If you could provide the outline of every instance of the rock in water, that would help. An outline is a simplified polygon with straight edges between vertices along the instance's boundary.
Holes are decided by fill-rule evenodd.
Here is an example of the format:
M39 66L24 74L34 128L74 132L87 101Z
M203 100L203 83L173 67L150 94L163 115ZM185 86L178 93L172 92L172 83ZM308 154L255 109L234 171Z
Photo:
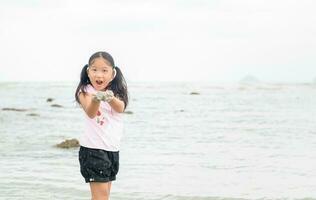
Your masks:
M46 102L47 100L47 102L51 102L55 99L51 98L47 98Z
M196 92L191 92L190 95L200 95L200 93Z
M39 116L39 114L35 113L31 113L27 114L27 116Z
M58 104L53 104L50 106L55 107L60 107L58 108L64 107Z
M15 111L22 112L27 111L27 109L23 109L11 108L2 108L3 111Z
M67 138L65 141L61 142L62 143L56 145L57 147L62 148L66 148L79 147L80 145L79 146L79 141L76 139L71 139L67 140Z

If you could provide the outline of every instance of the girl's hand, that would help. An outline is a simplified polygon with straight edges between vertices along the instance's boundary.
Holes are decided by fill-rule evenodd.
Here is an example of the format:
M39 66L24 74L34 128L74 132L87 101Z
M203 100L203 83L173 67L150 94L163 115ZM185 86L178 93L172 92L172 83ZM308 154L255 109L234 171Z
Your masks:
M106 92L100 91L99 91L94 95L93 96L93 100L98 101L104 101L109 102L113 100L114 96L114 95L113 91L109 90L104 91Z

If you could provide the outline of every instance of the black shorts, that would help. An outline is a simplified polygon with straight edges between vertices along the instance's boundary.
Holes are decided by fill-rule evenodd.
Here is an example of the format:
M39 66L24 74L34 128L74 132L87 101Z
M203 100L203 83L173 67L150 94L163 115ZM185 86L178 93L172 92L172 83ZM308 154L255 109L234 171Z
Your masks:
M94 149L81 146L80 145L79 154L80 171L85 180L86 183L91 182L107 182L116 180L116 176L119 170L119 152L114 152L98 149Z

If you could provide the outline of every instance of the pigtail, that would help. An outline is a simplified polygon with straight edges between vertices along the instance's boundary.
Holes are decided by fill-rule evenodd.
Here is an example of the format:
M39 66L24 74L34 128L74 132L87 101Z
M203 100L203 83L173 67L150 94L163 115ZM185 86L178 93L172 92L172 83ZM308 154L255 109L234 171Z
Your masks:
M116 70L116 75L112 81L111 82L109 88L113 91L115 96L116 96L122 100L123 100L125 105L124 110L125 110L128 104L128 96L127 85L124 77L120 68L116 66L116 67L113 68Z
M84 87L90 83L90 80L87 73L88 64L87 64L82 68L80 76L80 81L78 85L75 93L75 97L76 101L80 104L79 95L80 92L83 92L85 95Z

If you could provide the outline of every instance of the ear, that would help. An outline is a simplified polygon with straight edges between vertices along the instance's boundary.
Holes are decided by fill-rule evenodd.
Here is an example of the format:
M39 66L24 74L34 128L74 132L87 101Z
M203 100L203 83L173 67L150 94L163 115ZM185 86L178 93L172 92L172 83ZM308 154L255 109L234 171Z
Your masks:
M115 69L113 69L114 75L113 73L112 80L115 78L117 73Z

